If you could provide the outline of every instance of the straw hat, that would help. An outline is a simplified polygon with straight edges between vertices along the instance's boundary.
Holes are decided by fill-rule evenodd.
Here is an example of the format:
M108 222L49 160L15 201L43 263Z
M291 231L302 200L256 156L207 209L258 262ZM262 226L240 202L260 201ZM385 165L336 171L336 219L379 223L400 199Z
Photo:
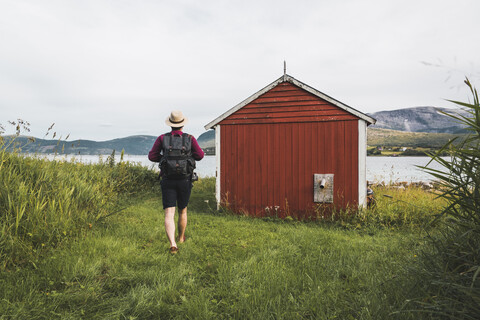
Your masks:
M177 110L175 110L171 112L170 116L166 119L165 123L169 126L178 128L179 127L183 127L187 122L188 124L188 119L185 117L184 116L182 112Z

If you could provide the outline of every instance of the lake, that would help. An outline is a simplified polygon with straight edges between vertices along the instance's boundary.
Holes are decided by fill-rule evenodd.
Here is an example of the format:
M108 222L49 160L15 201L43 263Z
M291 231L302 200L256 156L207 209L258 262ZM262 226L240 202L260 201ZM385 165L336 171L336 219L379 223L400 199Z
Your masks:
M377 182L393 182L404 181L408 182L423 181L431 181L432 179L430 175L416 167L418 165L422 166L427 164L431 158L428 157L367 157L367 180ZM73 160L88 163L96 163L101 159L106 162L107 155L100 156L84 155L79 155L75 156L71 155L46 155L46 158L50 159L65 160L69 161ZM215 156L205 156L204 160L197 162L196 172L202 177L215 176ZM125 155L123 160L138 163L147 167L157 169L157 164L150 162L146 155ZM434 162L429 167L436 169L441 169L443 168ZM115 160L119 161L121 157L117 156Z

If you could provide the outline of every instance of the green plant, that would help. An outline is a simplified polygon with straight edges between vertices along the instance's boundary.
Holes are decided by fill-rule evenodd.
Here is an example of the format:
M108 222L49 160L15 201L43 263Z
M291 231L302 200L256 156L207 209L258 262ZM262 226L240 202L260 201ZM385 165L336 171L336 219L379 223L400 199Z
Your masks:
M458 319L477 319L480 312L480 163L480 105L477 91L468 80L464 81L471 91L473 98L472 103L450 101L469 110L470 117L446 115L468 126L470 134L463 140L458 143L449 142L436 154L432 156L432 160L442 165L448 171L436 170L427 166L423 168L438 180L443 191L438 196L447 200L448 204L442 213L446 219L440 233L431 237L431 251L425 251L422 262L414 272L422 274L424 295L414 301L422 308L421 312L426 312L439 318ZM450 159L441 158L439 154L444 150L448 150L451 155Z
M55 249L37 263L37 269L24 268L20 271L0 272L0 319L292 319L391 319L390 313L404 300L403 292L396 287L400 266L413 260L418 233L380 230L372 236L353 230L327 227L312 223L278 223L234 215L217 216L200 211L189 210L187 241L180 245L178 254L173 256L168 253L168 245L163 226L162 201L151 194L150 199L132 197L124 214L112 216L100 227L95 226L86 237ZM414 319L404 315L393 319ZM199 191L203 188L202 184L197 184ZM212 183L208 178L204 186Z
M121 210L123 196L141 192L150 192L156 190L158 183L154 172L137 164L123 162L116 164L111 162L88 165L78 162L53 161L32 157L19 153L20 149L13 150L7 147L15 144L15 138L0 140L0 269L13 265L35 264L38 256L70 238L76 238L97 222ZM21 121L15 124L18 136L23 125L28 123Z

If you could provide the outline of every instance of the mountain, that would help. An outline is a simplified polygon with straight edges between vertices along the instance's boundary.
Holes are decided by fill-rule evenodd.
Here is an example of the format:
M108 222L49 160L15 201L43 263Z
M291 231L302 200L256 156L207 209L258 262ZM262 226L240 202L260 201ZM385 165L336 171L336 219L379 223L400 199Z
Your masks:
M466 133L465 127L455 122L452 118L441 113L442 112L461 115L468 116L468 112L461 109L453 109L429 107L416 107L389 111L383 111L367 114L377 120L376 124L368 127L371 128L378 128L395 130L399 131L414 132L447 133L457 134Z
M20 150L25 153L48 153L71 154L96 155L103 154L111 154L114 149L118 154L124 149L126 154L147 154L151 148L157 137L144 135L137 135L128 137L99 142L88 140L62 141L63 140L50 140L21 136L15 138L14 142L10 145L9 149L15 148ZM4 138L7 146L14 136L6 136Z
M148 153L156 140L157 136L140 135L132 136L105 141L77 140L73 141L53 140L42 139L24 136L7 136L3 137L6 146L14 138L14 142L10 144L9 149L19 149L24 153L54 153L63 154L102 155L110 154L115 150L117 154L124 150L126 154L135 155L143 155ZM197 140L201 148L208 154L214 153L214 142L215 132L212 130L206 132L199 136Z
M202 149L209 148L214 148L215 146L215 130L208 130L200 135L197 139L197 141Z
M215 155L215 130L209 130L201 134L197 139L199 145L204 151L206 155Z

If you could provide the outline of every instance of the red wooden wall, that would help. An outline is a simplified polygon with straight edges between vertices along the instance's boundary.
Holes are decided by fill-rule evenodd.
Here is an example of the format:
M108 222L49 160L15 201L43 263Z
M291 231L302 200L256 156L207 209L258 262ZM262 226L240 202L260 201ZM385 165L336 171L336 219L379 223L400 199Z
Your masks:
M282 217L288 214L301 217L315 216L319 210L313 200L313 173L334 173L334 206L344 207L358 203L358 118L343 110L288 82L283 82L220 122L221 145L220 150L221 171L220 180L222 202L237 212L257 216L277 214ZM328 211L331 205L322 205Z

